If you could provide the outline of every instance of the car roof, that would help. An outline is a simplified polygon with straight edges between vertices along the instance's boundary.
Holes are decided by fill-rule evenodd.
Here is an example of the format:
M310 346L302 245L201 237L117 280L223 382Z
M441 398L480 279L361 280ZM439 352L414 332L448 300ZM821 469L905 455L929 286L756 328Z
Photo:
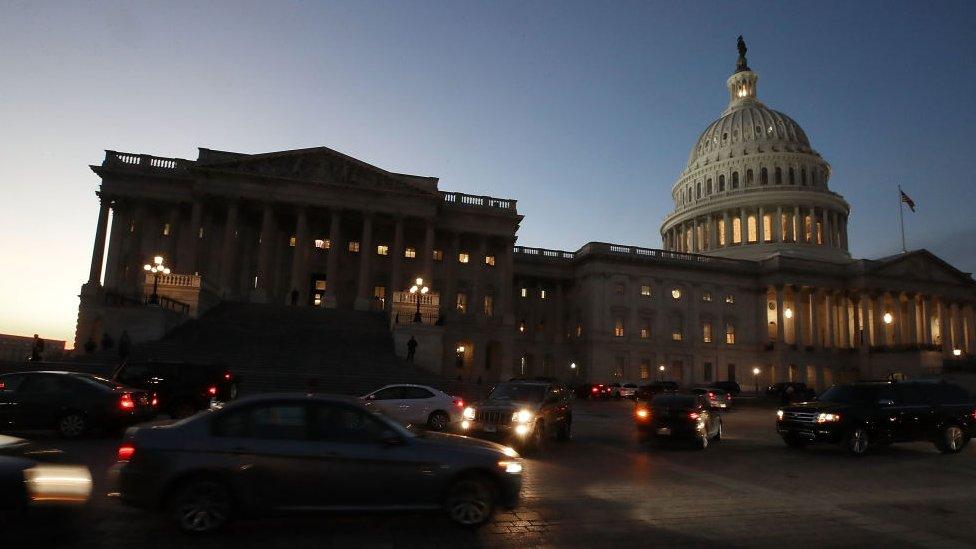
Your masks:
M76 376L91 376L102 377L86 372L59 371L55 370L37 370L35 371L27 371L11 372L3 374L4 376L9 375L39 374L71 375Z
M284 392L280 393L266 393L254 395L243 396L233 401L229 405L269 402L284 400L300 400L310 402L330 402L359 403L358 397L354 396L323 393L307 393Z

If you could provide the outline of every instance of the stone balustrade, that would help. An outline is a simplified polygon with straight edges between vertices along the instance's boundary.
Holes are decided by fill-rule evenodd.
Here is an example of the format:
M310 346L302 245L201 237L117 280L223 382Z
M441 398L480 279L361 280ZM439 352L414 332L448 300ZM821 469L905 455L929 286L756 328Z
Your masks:
M576 252L572 252L520 246L515 246L513 251L516 256L529 257L536 257L556 261L563 261L595 255L628 256L647 261L679 261L692 262L697 264L724 265L742 267L754 265L752 262L746 261L664 250L597 242L592 242L585 245Z
M102 164L104 166L109 166L136 167L143 170L154 171L170 171L185 170L191 162L186 159L158 157L149 155L121 152L106 150L106 154Z
M443 199L445 203L451 205L498 209L516 212L516 200L512 199L503 199L487 196L472 195L456 192L442 192Z
M199 289L201 286L201 277L196 275L171 273L167 275L159 275L159 286L189 288L195 288ZM154 284L154 274L150 273L146 273L145 284L150 285Z

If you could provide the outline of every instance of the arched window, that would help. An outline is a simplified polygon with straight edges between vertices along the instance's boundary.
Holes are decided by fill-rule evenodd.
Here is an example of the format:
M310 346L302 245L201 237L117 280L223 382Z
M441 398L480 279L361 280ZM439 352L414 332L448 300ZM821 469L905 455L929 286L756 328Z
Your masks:
M754 173L752 169L748 169L746 173L746 185L748 186L753 184L754 180Z
M763 185L767 185L768 183L768 173L767 168L763 167L765 168L761 168L760 177L760 184Z
M719 175L718 183L719 187L718 189L720 193L725 191L725 179L724 175Z
M777 185L781 185L782 183L782 170L780 167L776 167L775 170L775 184Z
M794 185L796 184L795 179L795 171L793 167L789 167L789 183L790 185Z
M696 183L696 198L699 199L701 198L702 190L701 186L701 182Z
M713 179L709 178L706 181L706 194L711 194L712 192L712 180Z
M801 168L801 184L804 186L808 185L807 184L807 172L805 168Z
M739 175L737 171L736 171L732 173L731 188L736 190L739 186Z

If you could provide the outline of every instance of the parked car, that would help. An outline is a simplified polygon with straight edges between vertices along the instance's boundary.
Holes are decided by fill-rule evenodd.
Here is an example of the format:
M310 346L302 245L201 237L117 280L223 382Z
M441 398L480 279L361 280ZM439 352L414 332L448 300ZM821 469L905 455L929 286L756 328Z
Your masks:
M662 381L658 382L654 382L638 387L635 393L635 400L649 402L654 396L660 393L677 392L679 388L676 382L670 381Z
M361 397L367 407L378 409L391 418L404 424L423 425L435 431L442 431L459 427L463 410L465 406L463 399L449 395L437 389L428 386L408 384L388 385Z
M803 402L813 400L816 396L816 392L812 389L802 382L779 382L769 386L766 390L766 395L783 401L794 402Z
M711 387L699 387L691 390L692 393L697 395L706 400L712 410L722 410L730 408L732 403L732 395L719 388Z
M584 383L575 387L575 397L581 400L598 398L600 391L601 385L592 383Z
M35 543L40 542L33 524L25 523L25 519L45 519L41 526L46 533L64 524L64 516L51 516L50 513L69 512L85 505L89 500L92 488L92 479L87 466L62 463L62 452L52 449L35 447L31 442L20 438L0 435L0 527L6 541L11 541L10 535L25 529Z
M630 382L626 382L621 385L619 391L619 398L628 399L632 399L635 397L638 387L636 383Z
M738 396L741 392L741 387L739 383L731 380L725 381L718 381L711 384L711 387L721 389L734 396Z
M609 398L620 400L621 396L621 392L622 384L619 382L614 382L607 385L608 394Z
M212 402L227 402L236 399L239 392L238 379L228 367L221 365L149 361L151 362L128 362L120 366L113 375L113 379L122 384L147 390L156 394L159 402L160 409L176 419L187 417L210 406Z
M817 401L784 407L777 411L777 430L787 445L797 447L822 442L840 444L853 455L862 455L873 445L930 440L942 453L957 453L966 445L976 431L976 400L963 388L950 383L911 381L907 382L875 382L838 385L831 387L818 397Z
M157 401L154 395L146 391L125 386L111 380L84 373L56 371L38 371L7 374L0 376L0 431L15 431L31 429L54 429L65 438L75 438L97 429L114 429L153 419L157 411Z
M320 395L270 394L246 398L172 424L139 427L128 430L118 450L118 462L110 472L120 500L128 505L165 512L183 530L195 533L217 530L235 516L255 516L327 510L407 510L444 509L452 520L464 526L479 526L488 521L497 506L515 507L521 487L522 460L512 448L463 436L430 432L414 433L380 413L370 411L353 398Z
M700 396L693 394L671 393L663 393L655 395L649 403L639 403L634 410L635 425L642 440L662 439L691 441L699 448L704 449L708 447L711 441L717 441L721 439L723 431L722 417L711 410L707 402Z
M549 438L554 437L563 441L571 439L572 419L571 393L568 389L556 383L529 381L504 382L494 387L486 399L466 408L461 426L464 433L484 438L498 439L519 447L538 451L542 449Z

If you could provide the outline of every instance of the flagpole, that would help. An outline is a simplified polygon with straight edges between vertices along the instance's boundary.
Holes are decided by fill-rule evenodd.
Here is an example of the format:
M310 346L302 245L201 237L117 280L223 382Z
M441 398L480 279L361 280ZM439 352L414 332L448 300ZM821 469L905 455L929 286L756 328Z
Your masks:
M902 198L903 192L899 184L898 189L899 193L898 197L899 205L900 222L901 230L901 237L902 241L903 253L907 253L907 249L906 245L904 223L903 209L904 205L904 201Z

